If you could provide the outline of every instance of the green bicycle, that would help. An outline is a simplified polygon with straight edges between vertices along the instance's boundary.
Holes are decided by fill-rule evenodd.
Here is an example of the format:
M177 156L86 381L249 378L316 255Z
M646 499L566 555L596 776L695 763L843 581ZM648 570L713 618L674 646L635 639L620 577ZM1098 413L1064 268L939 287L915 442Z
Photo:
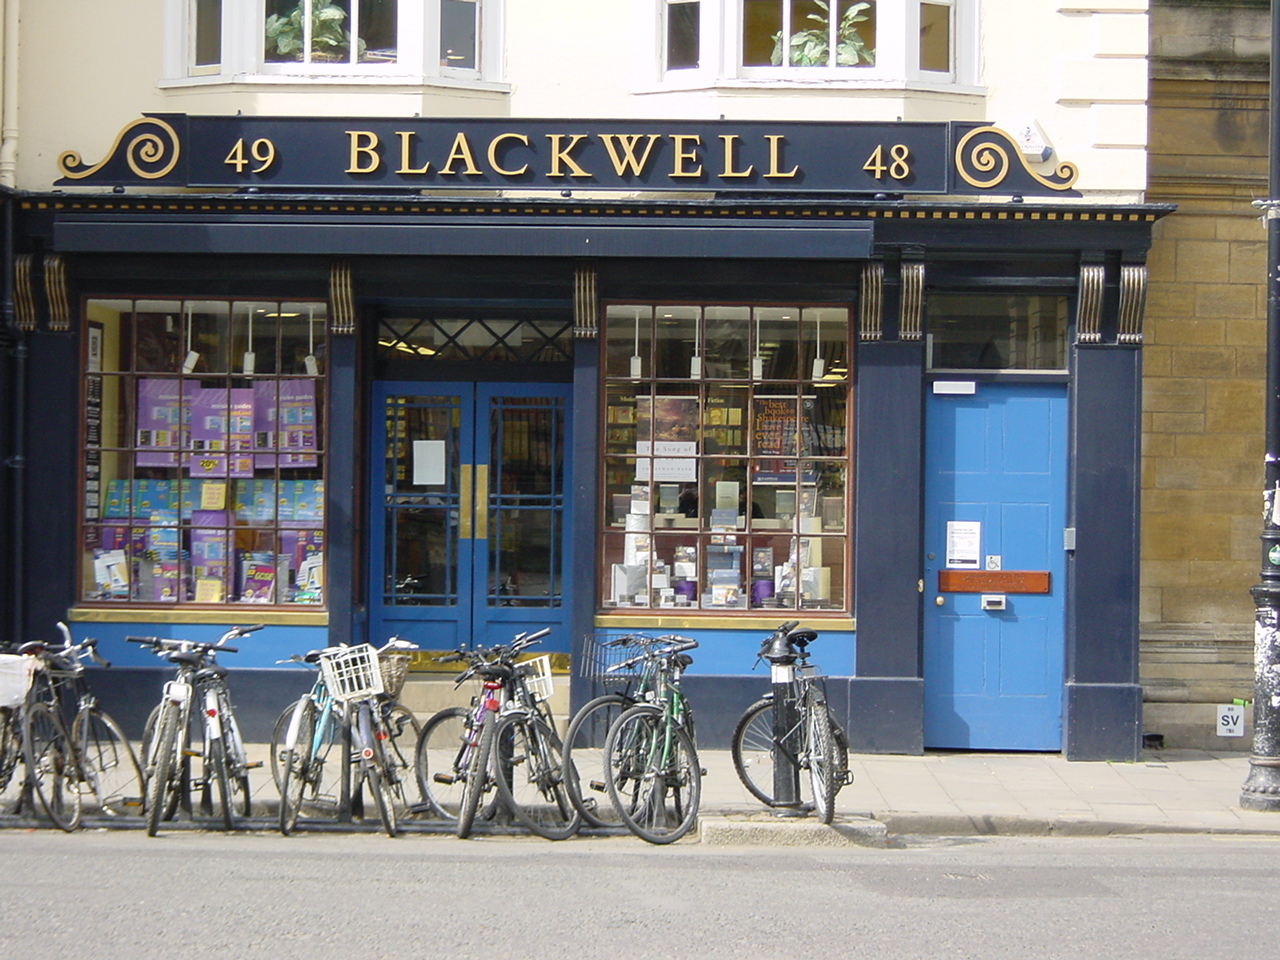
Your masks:
M681 674L693 662L686 652L699 646L697 641L671 635L668 646L648 648L639 655L614 667L621 672L643 661L652 661L654 682L646 701L623 712L610 729L604 748L609 765L608 792L617 815L633 834L653 844L669 844L686 835L696 823L700 799L702 770L694 743L692 711L680 687Z

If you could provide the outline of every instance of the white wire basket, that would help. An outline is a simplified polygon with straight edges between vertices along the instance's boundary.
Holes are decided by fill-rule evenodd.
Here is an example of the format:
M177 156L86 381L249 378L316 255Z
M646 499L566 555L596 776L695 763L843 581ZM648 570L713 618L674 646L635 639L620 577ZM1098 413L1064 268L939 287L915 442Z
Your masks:
M31 682L35 660L31 657L18 655L0 655L0 708L18 708L24 703Z
M349 701L363 699L384 693L383 679L376 650L368 643L349 647L328 648L320 653L319 666L330 694L339 701Z
M543 655L519 662L518 667L528 689L538 700L545 701L549 700L553 693L554 687L549 656Z

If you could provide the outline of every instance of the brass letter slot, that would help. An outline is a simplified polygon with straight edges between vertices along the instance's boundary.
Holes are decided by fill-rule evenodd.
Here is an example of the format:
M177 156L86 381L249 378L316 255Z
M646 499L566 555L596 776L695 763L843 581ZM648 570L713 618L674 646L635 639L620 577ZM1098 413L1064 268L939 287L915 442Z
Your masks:
M1050 592L1050 573L1046 571L997 571L975 570L939 570L938 575L938 592L1046 594Z

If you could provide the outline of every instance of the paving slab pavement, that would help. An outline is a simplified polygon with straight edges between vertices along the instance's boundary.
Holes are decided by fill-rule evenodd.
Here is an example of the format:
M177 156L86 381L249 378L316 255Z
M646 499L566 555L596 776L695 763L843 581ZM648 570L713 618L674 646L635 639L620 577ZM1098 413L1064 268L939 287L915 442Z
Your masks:
M700 835L704 843L802 845L883 844L900 835L974 836L1017 835L1092 836L1149 833L1190 833L1280 835L1280 812L1245 811L1238 804L1249 767L1247 754L1190 750L1145 751L1137 762L1069 762L1059 754L1020 754L935 752L917 756L851 754L849 765L855 779L836 796L836 825L827 828L809 818L779 815L758 803L738 781L728 750L703 750L699 752L705 769L700 817ZM266 744L250 745L250 757L264 762L250 777L258 817L252 827L270 828L277 796L271 775ZM417 827L431 832L433 825L423 822Z

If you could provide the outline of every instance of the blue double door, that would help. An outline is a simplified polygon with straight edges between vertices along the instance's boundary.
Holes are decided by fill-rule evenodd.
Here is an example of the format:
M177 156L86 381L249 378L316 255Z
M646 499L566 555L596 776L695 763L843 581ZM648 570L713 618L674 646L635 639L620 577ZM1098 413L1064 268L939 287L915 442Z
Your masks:
M1062 703L1065 651L1065 530L1067 493L1067 394L1065 385L977 383L972 394L933 394L928 397L926 416L925 541L923 612L924 744L930 748L1051 751L1062 749Z
M373 383L371 410L371 477L368 515L370 636L375 639L397 634L433 650L486 646L507 641L518 630L553 628L542 650L568 650L570 515L567 498L571 473L571 386L564 384L378 382Z

